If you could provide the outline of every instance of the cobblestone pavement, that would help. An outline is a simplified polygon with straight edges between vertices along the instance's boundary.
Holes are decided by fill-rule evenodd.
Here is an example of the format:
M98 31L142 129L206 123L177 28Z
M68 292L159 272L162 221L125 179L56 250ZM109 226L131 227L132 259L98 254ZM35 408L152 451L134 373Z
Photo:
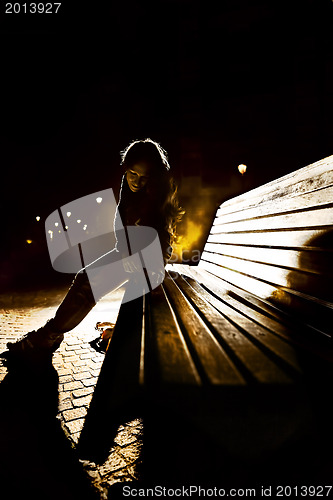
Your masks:
M115 322L123 293L119 291L102 299L82 322L79 326L65 335L65 339L53 356L53 365L58 374L59 380L58 390L59 396L58 413L57 417L61 423L62 430L74 449L78 441L100 371L104 355L97 352L88 343L98 335L94 328L97 321L106 321ZM97 498L103 499L107 497L109 488L117 482L132 481L138 479L138 469L141 463L142 441L142 422L139 418L123 425L119 428L114 447L110 451L109 456L105 463L100 465L87 461L80 461L81 466L96 491ZM38 328L53 316L67 289L63 287L52 290L39 290L34 292L16 293L0 296L0 323L1 327L0 340L0 352L5 351L7 341L15 340L27 332ZM7 367L0 365L0 382L5 379L7 372Z

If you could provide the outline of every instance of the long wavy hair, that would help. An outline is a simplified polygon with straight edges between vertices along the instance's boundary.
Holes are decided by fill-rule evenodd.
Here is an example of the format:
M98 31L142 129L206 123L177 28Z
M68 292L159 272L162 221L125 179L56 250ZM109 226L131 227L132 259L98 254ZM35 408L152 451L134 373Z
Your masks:
M160 144L148 138L141 140L136 140L132 142L120 153L121 157L121 164L124 168L125 172L136 164L145 161L150 167L149 178L147 183L139 193L141 196L134 195L129 188L124 175L121 188L119 205L120 213L129 212L135 213L138 219L140 225L149 225L156 228L166 230L170 236L171 244L177 240L177 226L185 212L179 205L177 184L171 174L169 165L167 152L162 148Z

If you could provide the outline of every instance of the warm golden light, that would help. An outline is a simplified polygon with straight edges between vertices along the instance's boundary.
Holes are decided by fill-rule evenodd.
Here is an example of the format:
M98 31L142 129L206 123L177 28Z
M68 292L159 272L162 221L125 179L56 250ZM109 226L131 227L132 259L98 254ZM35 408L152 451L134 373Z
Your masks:
M186 229L185 234L179 236L177 243L174 244L173 250L175 258L182 260L184 264L188 258L187 255L192 255L195 259L197 256L193 253L200 253L195 248L199 241L203 233L203 228L201 224L191 220L187 220Z
M28 239L26 241L27 244L32 244L32 240Z
M240 164L239 166L238 164L238 170L241 174L242 175L246 172L247 168L248 167L244 164Z
M36 221L40 221L40 216L36 216Z

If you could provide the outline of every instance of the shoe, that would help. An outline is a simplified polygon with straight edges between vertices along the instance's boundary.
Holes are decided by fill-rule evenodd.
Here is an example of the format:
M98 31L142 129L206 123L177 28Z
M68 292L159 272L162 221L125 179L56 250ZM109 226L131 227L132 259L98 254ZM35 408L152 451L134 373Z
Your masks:
M36 331L32 331L28 333L19 340L15 342L8 342L7 345L9 357L30 358L34 359L49 355L56 351L64 338L64 334L53 332L46 325Z

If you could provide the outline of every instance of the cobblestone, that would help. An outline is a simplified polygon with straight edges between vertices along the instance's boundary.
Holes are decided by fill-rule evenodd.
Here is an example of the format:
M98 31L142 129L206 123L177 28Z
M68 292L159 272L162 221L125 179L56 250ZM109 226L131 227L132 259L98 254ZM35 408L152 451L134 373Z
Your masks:
M91 373L87 371L83 372L74 372L73 376L74 380L79 381L85 379L87 379L91 377Z
M79 407L81 406L88 407L90 403L92 398L92 394L90 395L85 396L78 398L73 398L73 401L72 399L71 404L75 407Z
M83 383L85 387L94 386L95 386L97 381L97 377L92 377L88 379L83 379L82 382Z
M66 392L67 391L71 391L75 389L78 389L82 387L82 383L80 381L76 381L74 382L64 383L62 386L62 390Z
M64 427L70 431L71 436L70 436L75 443L77 443L79 436L79 435L82 430L84 424L84 420L82 417L81 419L77 419L72 421L69 421L65 423Z
M87 408L85 407L79 407L75 409L65 410L62 413L62 415L66 422L73 420L75 420L86 416L87 410Z
M87 388L76 390L72 393L74 397L75 398L79 398L83 396L88 395L92 393L94 389L93 387L87 387Z
M63 375L59 377L59 383L64 384L69 383L67 382L72 382L73 380L73 378L71 374L66 374L68 375Z
M67 399L60 402L59 403L59 407L58 405L59 412L64 412L62 411L67 410L73 407L72 401L69 399Z
M95 352L89 343L98 335L94 328L97 321L108 321L115 322L122 295L106 297L100 301L80 325L66 335L60 347L53 356L53 366L57 371L59 379L58 393L58 413L57 418L61 424L64 434L74 448L77 444L93 394L103 360L105 355ZM142 441L141 437L142 429L142 422L139 418L121 426L115 441L115 446L110 450L108 459L101 466L86 460L78 460L81 466L101 500L107 498L108 489L117 482L132 481L138 478L137 470L141 462ZM1 331L0 336L0 352L5 351L7 341L15 341L28 331L35 330L44 325L47 320L53 316L66 291L64 288L55 292L51 290L29 293L18 293L0 297L2 305L0 320ZM6 367L0 365L0 382L6 377L7 371Z

